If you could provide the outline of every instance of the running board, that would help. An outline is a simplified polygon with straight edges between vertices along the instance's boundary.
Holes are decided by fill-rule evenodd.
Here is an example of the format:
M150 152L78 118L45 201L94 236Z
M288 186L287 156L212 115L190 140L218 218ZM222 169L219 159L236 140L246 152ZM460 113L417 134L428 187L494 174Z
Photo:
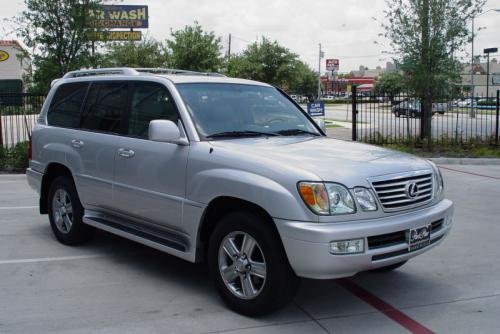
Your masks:
M100 217L88 216L84 216L83 221L84 223L106 231L111 233L140 243L171 254L178 254L178 252L186 253L189 248L189 241L184 237L167 231L147 229L128 222L119 222L115 220L111 220Z

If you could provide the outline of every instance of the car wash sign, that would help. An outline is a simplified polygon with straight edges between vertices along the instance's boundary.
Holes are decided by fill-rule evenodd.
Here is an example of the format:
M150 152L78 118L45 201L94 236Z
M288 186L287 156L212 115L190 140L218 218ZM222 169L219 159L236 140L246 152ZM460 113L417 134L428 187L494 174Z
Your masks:
M88 10L88 26L96 28L105 28L109 29L118 28L131 28L133 29L148 28L148 6L142 5L101 5Z
M325 111L324 102L322 101L315 101L317 102L308 103L307 106L307 110L308 114L312 117L323 116L325 116Z

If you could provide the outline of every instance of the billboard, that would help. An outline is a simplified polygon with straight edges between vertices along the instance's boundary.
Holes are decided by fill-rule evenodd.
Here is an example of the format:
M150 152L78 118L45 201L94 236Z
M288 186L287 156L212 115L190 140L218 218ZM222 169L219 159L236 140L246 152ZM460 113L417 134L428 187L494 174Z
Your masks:
M94 9L89 9L87 25L90 27L101 28L148 28L148 6L144 5L101 5Z
M339 69L339 59L326 59L326 70L329 71L338 71Z
M97 32L88 32L88 38L92 41L140 41L142 37L142 31L99 31Z

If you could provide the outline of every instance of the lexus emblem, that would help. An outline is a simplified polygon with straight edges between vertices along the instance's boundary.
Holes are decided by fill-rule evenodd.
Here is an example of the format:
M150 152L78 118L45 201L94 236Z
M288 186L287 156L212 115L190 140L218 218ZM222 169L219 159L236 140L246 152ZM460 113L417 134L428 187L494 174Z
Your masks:
M417 196L419 189L417 184L415 183L408 183L406 187L406 194L408 198L414 198Z

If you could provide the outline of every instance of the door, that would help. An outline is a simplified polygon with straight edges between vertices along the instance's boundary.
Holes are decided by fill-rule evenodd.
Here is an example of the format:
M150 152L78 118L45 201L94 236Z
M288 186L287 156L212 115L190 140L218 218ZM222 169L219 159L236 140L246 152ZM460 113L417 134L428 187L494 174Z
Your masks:
M70 141L72 149L78 153L73 164L79 164L79 172L76 176L78 191L83 204L87 208L112 208L112 189L114 174L114 166L115 154L122 125L122 116L125 112L128 105L127 101L129 95L127 82L114 82L102 81L92 83L89 89L79 126L80 130L75 130Z
M149 82L135 82L131 88L131 104L124 134L119 140L116 157L115 174L115 184L113 193L115 209L121 213L146 222L163 227L180 228L181 221L182 203L185 196L185 183L186 169L189 147L169 143L155 142L148 140L149 121L160 119L170 120L181 126L177 109L172 97L166 88L161 84Z

